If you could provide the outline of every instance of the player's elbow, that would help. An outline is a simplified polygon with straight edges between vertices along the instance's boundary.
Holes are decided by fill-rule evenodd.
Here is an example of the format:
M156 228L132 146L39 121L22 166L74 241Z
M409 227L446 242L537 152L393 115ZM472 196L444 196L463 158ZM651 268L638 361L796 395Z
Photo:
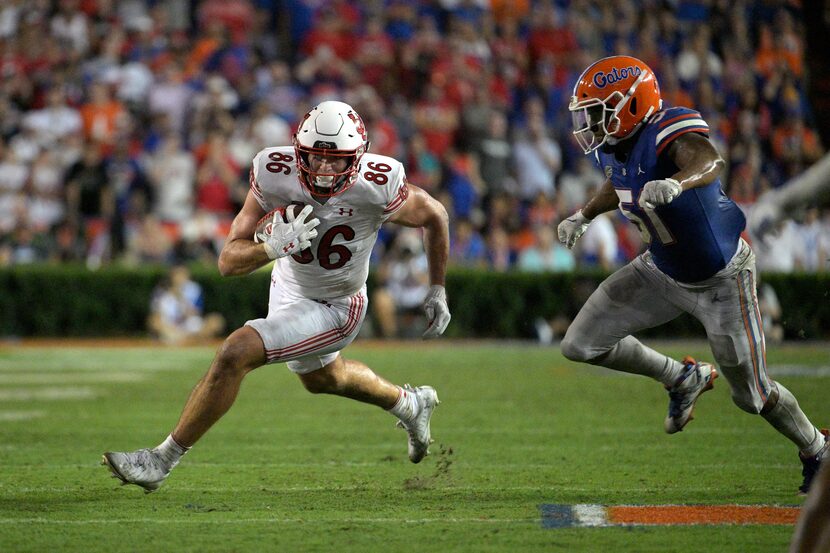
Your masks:
M431 199L429 206L430 211L426 226L427 226L437 229L449 228L449 215L442 203L435 199Z
M221 276L229 276L233 275L233 269L231 265L220 255L218 262L218 266L219 272Z
M723 171L725 169L726 163L722 156L718 153L716 153L714 158L712 161L712 174L716 176L720 175Z
M227 256L224 251L220 255L218 261L218 267L220 274L225 277L238 275L243 273L244 271L230 260L228 254Z

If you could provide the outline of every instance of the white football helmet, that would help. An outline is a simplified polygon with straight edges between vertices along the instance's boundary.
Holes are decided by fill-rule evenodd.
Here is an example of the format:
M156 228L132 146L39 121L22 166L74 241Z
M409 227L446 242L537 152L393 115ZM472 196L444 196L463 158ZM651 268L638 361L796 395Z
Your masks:
M294 136L293 143L295 149L299 180L308 190L319 196L333 196L341 193L353 185L357 178L361 158L368 149L369 145L365 126L360 116L348 104L337 101L323 101L307 113ZM309 162L309 154L323 155L327 157L340 157L348 159L346 168L340 172L330 173L316 173Z

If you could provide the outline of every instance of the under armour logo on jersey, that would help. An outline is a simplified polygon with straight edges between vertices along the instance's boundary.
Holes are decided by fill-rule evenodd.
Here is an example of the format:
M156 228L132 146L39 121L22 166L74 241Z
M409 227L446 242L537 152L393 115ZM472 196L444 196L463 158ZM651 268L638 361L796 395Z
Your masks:
M644 174L645 174L645 170L644 172L639 164L638 165L638 170L637 175Z
M352 216L354 212L354 208L348 208L340 207L339 209L339 213L337 213L341 216Z
M622 170L622 174L623 176L627 176L627 172L626 168L623 167Z

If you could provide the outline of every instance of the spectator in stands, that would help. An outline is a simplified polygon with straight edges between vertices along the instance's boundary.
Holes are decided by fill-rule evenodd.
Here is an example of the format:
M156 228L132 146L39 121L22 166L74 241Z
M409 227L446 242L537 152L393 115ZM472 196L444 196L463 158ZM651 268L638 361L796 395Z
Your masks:
M782 307L775 289L767 282L759 279L757 284L758 302L759 309L761 316L765 340L773 344L778 344L782 342L784 338L784 329L781 323L782 319Z
M576 267L576 262L572 253L557 240L552 226L540 225L535 228L535 240L534 244L519 254L518 265L519 270L529 272L566 272L573 271Z
M29 168L19 160L14 151L6 147L4 142L0 139L0 235L12 232L18 225L26 224L26 211L25 186L29 177Z
M558 198L561 205L560 215L565 215L584 204L589 195L590 190L598 188L605 180L603 173L585 156L581 156L576 160L574 169L564 171L560 177L558 185Z
M811 272L817 272L825 270L826 259L824 258L824 254L822 240L823 229L819 217L819 209L815 206L809 206L804 213L801 222L796 227L796 231L798 235L798 241L801 245L799 253L798 265L800 270Z
M612 219L617 214L611 213L605 213L595 218L580 240L578 251L580 267L599 268L607 272L614 270L619 264L618 256L619 252L618 240Z
M508 234L502 226L491 226L486 238L487 254L487 267L491 270L497 272L506 272L515 266L517 256L513 248Z
M168 275L164 277L153 293L148 320L148 329L152 335L167 344L174 345L196 344L217 336L224 330L225 322L221 315L215 313L203 314L204 300L201 286L191 279L190 272L185 266L177 265L171 269Z
M574 145L565 107L578 71L593 59L635 47L659 75L666 105L694 105L705 112L712 136L729 162L729 190L748 209L761 189L778 186L805 168L824 151L807 97L805 28L798 3L749 1L728 6L710 2L682 2L673 7L629 0L617 2L409 2L389 0L380 11L349 1L292 3L291 21L283 27L278 2L225 1L105 2L75 0L24 2L17 0L0 6L0 75L0 140L16 157L1 156L10 171L0 185L0 210L9 215L0 226L0 242L12 243L13 221L28 219L37 242L46 219L53 225L64 211L70 222L78 220L77 184L70 183L69 172L90 144L101 143L103 157L110 157L116 144L128 144L130 162L151 167L159 161L157 149L173 133L180 139L180 154L159 154L172 159L198 158L200 188L188 198L182 180L171 185L157 176L152 190L164 195L175 190L185 207L169 197L149 205L184 257L210 260L227 227L224 214L244 183L249 149L286 142L309 100L339 97L358 104L373 137L372 152L410 158L408 177L455 208L495 245L506 232L516 251L535 241L528 208L540 191L566 205L579 204L585 188L601 177ZM52 236L50 258L72 258L74 249L66 226L61 226L61 239ZM622 256L635 255L639 248L620 229L618 243ZM206 156L213 131L225 137L222 155ZM122 189L126 171L117 170L101 188ZM97 223L77 229L82 237L105 236ZM53 179L69 192L61 210ZM141 228L139 220L124 221L125 232ZM22 172L28 174L21 192L14 179ZM482 184L476 184L469 160L476 166ZM131 209L129 217L142 219L145 214ZM120 191L120 206L132 195ZM39 156L43 149L50 150L51 160Z
M55 86L47 92L47 104L44 108L28 112L23 119L23 126L34 133L34 137L40 147L45 148L54 148L60 140L67 136L80 132L82 128L82 119L77 109L67 105L64 91L59 86Z
M556 188L556 176L561 168L561 151L557 142L548 136L544 120L538 116L534 116L527 123L527 134L519 138L514 144L514 165L516 169L520 197L525 200L530 200L534 198L540 193L550 197L554 195Z
M96 142L88 142L84 148L82 158L69 168L66 175L67 213L69 221L83 236L90 262L96 265L102 262L109 254L111 224L115 211L115 195L107 179L106 169L101 154L101 147Z
M419 337L425 329L425 320L423 316L422 305L429 288L429 280L427 258L418 232L411 229L403 229L398 232L377 269L377 285L370 304L373 308L373 313L378 324L379 335L383 337L399 337L410 338Z
M235 210L236 196L239 191L240 169L230 154L225 136L222 131L212 131L209 135L207 142L197 151L196 155L198 166L196 181L197 186L196 197L196 206L211 213L228 216L232 215Z
M477 153L479 168L479 172L489 194L514 193L517 186L511 174L512 165L512 146L508 136L508 121L504 113L495 110L490 112L487 127L478 145Z
M455 264L470 267L484 267L486 263L486 246L479 232L473 224L468 219L458 219L455 223L451 237L450 252L450 261Z
M118 131L125 127L128 115L122 103L114 99L109 85L101 80L92 84L90 90L90 100L81 107L80 111L84 134L87 140L97 142L105 146L112 144L115 140Z
M56 155L48 148L39 153L32 166L28 182L27 209L27 219L37 233L42 233L47 231L64 219L66 212L63 185L64 169Z
M147 106L151 114L163 114L171 130L182 135L184 134L188 107L193 96L194 92L185 80L185 76L181 67L176 61L167 65L161 72L159 81L155 83L148 93Z
M165 138L157 152L149 158L147 163L150 182L154 190L153 196L155 200L151 211L162 221L178 224L189 218L193 212L194 207L196 167L193 155L188 151L182 148L182 142L177 133L171 131Z

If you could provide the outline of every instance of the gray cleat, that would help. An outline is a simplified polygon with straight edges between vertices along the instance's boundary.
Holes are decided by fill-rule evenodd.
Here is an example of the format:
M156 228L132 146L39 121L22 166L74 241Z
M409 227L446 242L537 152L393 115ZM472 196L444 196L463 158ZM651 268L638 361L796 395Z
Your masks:
M102 465L107 466L115 478L121 479L122 485L133 484L143 488L146 493L151 493L159 488L170 473L170 468L168 468L159 455L154 449L141 449L134 452L106 452L103 456Z
M404 389L416 394L420 411L409 421L398 420L397 426L406 430L409 436L408 445L408 455L411 462L418 463L429 453L428 447L432 442L430 430L430 419L435 407L440 403L436 391L431 386L422 386L414 389L407 384Z
M664 423L664 428L667 433L671 434L681 431L693 417L693 412L696 401L701 394L712 389L714 380L718 377L718 373L712 364L696 362L693 358L687 356L683 361L684 367L683 373L678 378L672 387L668 388L670 398L668 413Z

